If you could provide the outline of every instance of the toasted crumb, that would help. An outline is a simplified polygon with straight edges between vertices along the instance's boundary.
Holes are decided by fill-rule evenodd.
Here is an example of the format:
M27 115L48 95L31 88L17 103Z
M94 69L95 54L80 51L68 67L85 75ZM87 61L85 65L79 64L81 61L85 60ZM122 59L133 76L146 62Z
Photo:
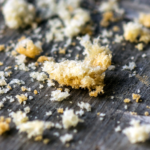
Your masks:
M42 63L46 61L53 61L55 60L51 57L44 56L40 56L37 61L38 62Z
M71 141L73 139L73 135L71 134L66 134L62 136L61 135L60 139L63 144L65 144L67 142Z
M34 94L37 95L38 93L38 91L36 90L34 90Z
M0 66L4 65L3 64L3 62L0 62Z
M124 103L130 103L132 101L130 99L126 98L125 100L124 98Z
M146 106L146 108L150 109L150 106Z
M135 99L137 103L140 102L141 95L139 94L132 93L134 94L132 94L132 98L134 101Z
M5 45L0 45L0 52L4 50L5 49Z
M62 114L63 112L63 108L59 108L58 107L57 112Z
M131 115L137 115L137 112L130 112Z
M130 122L131 126L124 129L123 132L128 138L131 143L145 142L149 137L150 129L150 125L148 124L146 124L140 125L139 121L135 120L133 120Z
M40 135L38 137L37 135L34 139L34 141L40 141L44 138Z
M59 47L59 54L65 54L66 52L66 48L63 48Z
M150 28L150 14L141 13L139 17L139 22L146 27Z
M25 39L21 41L17 44L16 49L17 52L31 58L34 58L39 55L42 51L41 45L40 42L38 42L34 44L32 40L28 39Z
M120 30L119 26L113 26L113 29L111 29L115 32L121 31Z
M67 129L73 126L74 127L77 125L80 120L77 115L75 115L73 110L71 109L69 110L65 110L62 117L62 122L65 129Z
M1 135L10 129L9 123L10 125L11 119L9 118L4 118L2 115L0 118L0 135Z
M88 35L81 40L81 46L82 44L85 48L85 54L87 54L87 56L84 61L79 61L67 60L59 63L51 62L47 62L47 60L44 64L43 71L45 71L50 74L50 79L54 79L62 85L72 86L72 88L79 89L80 87L83 88L88 88L90 92L90 96L94 96L96 97L99 93L103 93L104 81L105 74L104 73L111 64L111 58L112 56L110 50L106 47L99 46L98 39L94 39L94 44L90 43ZM91 91L94 90L96 91Z
M145 116L149 116L149 112L146 111L144 114Z
M24 94L20 94L22 95L16 95L16 97L18 100L20 104L28 99L27 98Z
M27 88L23 86L22 85L21 89L23 92L27 91Z
M27 116L26 117L26 113L24 113L21 111L17 111L16 113L12 112L14 113L11 113L11 115L13 119L13 121L16 125L17 126L28 121L29 120Z
M47 144L51 141L48 139L44 139L43 142L45 144Z
M5 72L6 71L12 68L12 66L9 66L5 68Z
M6 81L4 80L6 79L0 79L0 86L3 86L7 85Z
M144 44L142 43L140 43L135 46L139 51L142 51L144 47Z

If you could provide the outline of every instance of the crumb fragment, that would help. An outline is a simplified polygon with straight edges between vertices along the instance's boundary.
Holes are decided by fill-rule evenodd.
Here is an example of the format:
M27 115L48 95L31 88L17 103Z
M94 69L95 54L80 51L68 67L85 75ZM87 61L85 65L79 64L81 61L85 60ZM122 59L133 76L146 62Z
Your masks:
M149 112L147 110L144 114L145 116L149 116Z
M124 99L124 103L130 103L132 101L130 99L126 98Z
M34 94L37 95L38 93L38 91L36 90L34 90Z
M141 125L140 124L138 120L133 120L130 122L131 126L124 129L123 132L128 138L131 143L145 142L149 137L150 130L150 126L149 124L145 124Z
M24 108L24 110L26 114L30 112L30 107L28 106Z
M73 139L73 135L71 134L66 134L62 136L61 135L60 139L63 144L65 144L67 142L71 141Z
M90 96L94 96L96 97L99 93L103 93L104 81L105 74L104 73L111 64L111 58L112 56L110 50L106 47L99 46L98 39L94 39L94 44L91 43L88 36L85 36L81 41L80 43L85 47L85 52L83 53L87 54L87 56L84 61L80 61L66 60L62 62L58 63L52 62L47 62L47 60L44 64L43 71L49 73L50 77L50 79L54 79L62 85L73 86L71 87L77 89L80 88L88 88L90 92ZM91 91L94 90L96 91Z
M61 101L65 99L69 96L71 95L66 91L67 92L61 92L61 90L55 90L57 91L52 91L50 100L53 101Z
M47 73L41 72L32 72L31 74L30 72L30 77L32 77L32 78L37 80L40 81L44 81L48 78L46 74Z
M150 14L141 13L139 17L139 22L144 26L150 28Z
M5 45L0 45L0 52L4 50L5 49Z
M141 95L139 94L137 94L133 93L132 95L133 101L134 99L137 103L140 102Z
M37 61L38 62L42 63L46 61L54 61L54 58L45 56L40 56Z
M37 135L34 139L34 141L40 141L44 138L40 135L38 137Z
M135 46L139 51L143 51L144 45L143 43L139 43Z
M129 62L129 66L125 65L124 65L122 69L125 70L131 70L132 72L133 68L134 70L136 66L135 62Z
M18 43L16 47L16 51L19 53L24 55L30 58L34 58L39 55L42 51L41 44L40 42L36 42L35 45L32 40L28 39L25 39L19 42Z
M0 118L0 135L1 135L10 129L9 123L10 125L11 119L9 118L4 118L2 115Z
M0 66L4 65L3 64L3 62L0 62Z
M33 5L29 3L28 3L24 0L8 0L5 4L2 10L5 20L6 25L10 28L12 28L16 29L20 27L24 28L25 27L28 25L30 25L33 21L35 17L35 9ZM21 9L18 9L19 8Z
M13 121L16 125L17 126L28 121L29 120L27 116L25 115L27 114L22 112L22 111L18 111L15 113L13 112L10 114L13 119Z
M4 106L3 102L0 102L0 108L1 110Z
M58 107L57 112L63 114L63 108L59 108Z
M81 102L81 103L76 104L82 109L86 109L87 111L91 111L91 105L88 103Z
M80 120L77 115L75 115L73 110L71 109L69 110L65 110L62 117L62 122L65 129L67 129L73 126L74 128L78 123L79 121L80 123Z
M47 144L51 141L48 139L44 139L43 142L45 144Z
M16 95L16 97L18 100L20 104L28 99L27 98L24 94L20 94L22 95Z
M21 89L23 92L27 91L27 88L24 86L22 86Z

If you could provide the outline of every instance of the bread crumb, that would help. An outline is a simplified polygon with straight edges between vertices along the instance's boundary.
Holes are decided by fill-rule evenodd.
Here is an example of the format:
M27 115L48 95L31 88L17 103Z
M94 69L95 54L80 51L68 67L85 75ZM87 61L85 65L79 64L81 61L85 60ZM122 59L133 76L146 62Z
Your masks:
M144 114L145 116L149 116L149 112L146 111Z
M144 26L149 28L150 26L150 14L140 13L139 18L139 22Z
M28 121L29 120L27 116L25 115L27 114L22 112L22 111L18 111L15 113L13 112L10 114L13 119L13 121L16 125L17 126Z
M0 79L0 86L3 86L7 85L6 81L4 80L6 79Z
M131 115L137 115L137 112L130 112Z
M124 103L130 103L132 101L130 99L126 98L124 99Z
M15 96L18 100L20 104L28 99L27 98L24 94L20 94L22 95L17 95Z
M0 52L4 50L5 49L5 45L0 45Z
M133 68L134 70L136 66L135 62L129 62L129 66L125 65L121 68L124 70L131 70L132 72Z
M40 141L44 138L40 135L38 137L37 135L34 139L34 141Z
M4 106L3 102L0 102L0 108L1 110Z
M24 86L22 86L21 89L23 92L27 91L27 88Z
M141 95L139 94L137 94L133 93L132 95L132 99L136 101L137 103L140 102Z
M35 9L33 5L29 3L28 3L24 0L8 0L4 5L2 10L5 20L6 25L10 28L12 28L16 29L20 27L24 28L25 27L28 25L32 25L31 24L33 21L35 17Z
M63 108L59 108L58 107L57 112L63 114Z
M0 66L3 66L3 62L0 62Z
M52 115L52 111L48 111L47 113L46 111L46 116L51 116Z
M143 51L144 45L143 43L140 43L135 46L139 51Z
M30 112L30 107L28 106L24 108L24 110L26 114Z
M46 73L42 72L38 73L40 72L32 72L30 73L30 77L31 77L39 81L43 81L47 80L48 77L47 77Z
M63 85L72 86L72 88L79 89L80 87L83 88L88 88L90 92L90 96L95 96L96 98L99 93L103 93L104 81L105 74L104 73L111 64L111 58L112 56L110 50L106 47L99 46L98 39L94 40L93 44L89 41L89 37L85 36L81 41L80 43L85 47L85 52L83 53L87 54L87 56L84 61L79 61L67 60L59 63L51 62L46 61L44 64L43 71L49 73L50 77L50 79L52 79L56 80L59 84ZM96 91L91 91L94 90Z
M60 139L63 144L65 144L67 142L71 141L73 139L73 135L71 134L66 134L62 136L61 135Z
M37 95L38 93L38 91L36 90L34 90L34 94Z
M24 55L30 58L34 58L39 55L42 51L41 44L40 42L36 42L35 45L32 40L28 39L25 39L19 42L18 43L16 47L16 51L19 53Z
M66 52L66 48L63 48L59 47L59 54L65 54Z
M146 108L150 109L150 106L146 106Z
M47 144L51 141L48 139L44 139L43 142L45 144Z
M121 127L119 126L118 125L115 129L115 132L120 132L121 131Z
M124 129L123 132L128 138L131 143L145 142L149 137L150 129L150 125L148 124L146 124L140 125L139 121L135 120L133 120L130 122L131 126Z
M50 100L53 101L61 101L65 99L69 96L71 95L67 92L61 92L61 90L55 90L57 91L53 91L51 92L51 96Z
M91 105L88 103L81 102L81 103L76 104L82 109L86 109L87 111L91 111Z
M119 26L113 26L113 29L111 29L115 32L119 32L120 30Z
M77 115L75 115L73 110L71 109L69 110L65 110L62 117L62 122L65 129L67 129L73 126L74 128L78 123L79 121L80 123L80 120Z
M38 121L40 120L36 120L32 121L29 121L25 123L23 123L18 126L19 132L26 132L28 136L29 139L33 137L42 136L45 129L50 129L53 125L54 124L50 122Z
M10 126L9 125L11 121L11 119L9 118L4 118L2 115L0 118L0 135L1 135L7 131L10 130Z
M54 58L45 56L40 56L37 61L38 62L42 63L46 61L54 61Z

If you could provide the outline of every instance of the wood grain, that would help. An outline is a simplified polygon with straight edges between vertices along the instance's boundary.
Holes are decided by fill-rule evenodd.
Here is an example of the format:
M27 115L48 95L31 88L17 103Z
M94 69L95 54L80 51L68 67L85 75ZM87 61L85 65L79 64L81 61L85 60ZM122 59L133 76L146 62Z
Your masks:
M13 73L11 77L7 79L9 81L14 78L18 78L25 81L27 87L31 87L33 92L34 88L41 92L35 96L32 91L28 94L34 96L34 100L28 101L26 105L30 107L31 111L28 116L33 121L37 115L37 119L57 122L61 122L61 116L57 112L57 108L70 108L78 110L77 103L81 101L88 102L92 105L92 112L86 112L82 118L85 122L80 124L75 128L79 131L75 134L73 132L73 128L69 130L60 130L52 129L44 132L44 137L52 139L49 144L45 145L41 142L35 142L32 140L28 140L26 134L19 134L15 128L14 124L11 124L11 130L7 133L0 137L0 150L50 150L60 150L64 149L75 150L146 150L150 149L150 142L148 141L142 144L131 144L123 133L115 133L114 128L119 124L116 122L120 121L120 125L122 129L127 126L132 118L138 119L145 123L150 123L150 116L144 116L144 112L146 111L150 112L145 106L150 105L150 86L143 83L136 77L129 78L130 71L122 70L122 66L132 61L134 61L137 66L135 70L139 76L148 76L148 82L150 82L150 45L146 45L144 51L140 52L135 49L135 45L125 41L125 47L120 44L112 44L111 49L113 53L113 58L112 62L117 68L113 71L107 71L105 81L105 94L94 98L89 96L87 90L77 90L71 89L71 96L66 100L59 103L50 102L50 92L57 88L50 88L46 86L41 90L39 90L39 82L32 82L29 76L29 72L19 71L12 69ZM7 44L11 40L16 40L26 33L22 30L17 31L6 28L5 30L4 37L0 39L0 44ZM62 135L69 132L74 134L74 140L70 144L69 148L65 147L60 141L59 138L53 135L54 132L58 132ZM9 113L8 108L13 111L22 110L25 106L21 105L20 106L16 100L13 104L7 101L4 108L0 110L0 115L8 116ZM143 102L139 103L132 101L127 110L124 109L125 104L123 103L124 98L131 98L132 93L136 93L138 89L140 89ZM7 66L14 66L14 58L7 56L3 51L0 55L0 61L4 62L5 66L0 66L0 72ZM56 60L60 60L64 55L56 55L50 52L54 43L52 43L43 45L44 53L54 57ZM9 94L0 95L0 100L7 95L14 96L19 93L22 93L19 86L8 93ZM100 14L92 14L94 21L98 24L100 18ZM103 121L100 121L97 112L105 113L106 115ZM74 50L70 59L75 59L75 56L80 52ZM94 37L99 34L103 28L97 27ZM53 116L46 117L45 113L50 110L53 112ZM43 34L47 31L43 23L39 25L43 28L42 33ZM0 26L4 24L2 16L0 14ZM130 111L134 111L138 113L138 115L134 116L130 114ZM114 23L113 25L119 25L122 29L122 22L118 23ZM140 1L146 4L149 4L149 0ZM143 53L147 54L146 58L142 58ZM59 45L63 45L64 43L60 41ZM134 55L134 60L130 59ZM79 59L83 59L82 55ZM114 95L114 99L110 98ZM73 50L73 47L68 48ZM48 96L44 95L48 94Z

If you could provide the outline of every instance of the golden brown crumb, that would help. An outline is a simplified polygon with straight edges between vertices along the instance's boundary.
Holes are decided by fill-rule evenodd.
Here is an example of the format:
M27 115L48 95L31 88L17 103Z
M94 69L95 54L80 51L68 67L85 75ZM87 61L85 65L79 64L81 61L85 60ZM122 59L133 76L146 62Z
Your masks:
M44 139L43 142L44 144L48 144L50 140L48 139Z
M63 108L58 108L57 111L59 113L63 113Z
M27 87L26 89L23 85L21 88L21 89L23 92L27 91Z
M17 54L17 53L14 49L11 53L12 56L16 56Z
M16 97L18 100L20 104L28 99L27 98L24 94L20 94L22 95L16 95Z
M100 113L100 112L98 112L97 114L99 117Z
M34 139L34 141L40 141L44 138L40 135L38 137L37 135Z
M150 106L146 106L146 108L150 109Z
M101 20L100 24L102 27L106 27L110 24L109 23L115 20L113 12L109 11L108 12L104 12L102 16L102 20Z
M38 94L37 90L34 90L34 94L37 95Z
M66 49L64 48L59 47L59 54L65 54L66 53Z
M61 88L57 88L57 90L63 91L63 89Z
M0 62L0 66L4 65L3 64L3 62Z
M148 27L149 29L150 25L150 14L147 14L141 13L139 17L139 22L146 27Z
M22 54L30 58L34 58L39 55L42 51L42 49L38 46L35 44L34 44L32 40L25 39L21 41L17 44L17 45L16 49L18 53Z
M72 42L71 45L75 46L76 44L76 42Z
M11 90L12 89L10 85L7 85L7 88Z
M5 72L6 71L12 68L12 66L9 66L5 68Z
M130 103L132 101L130 99L126 98L125 100L124 98L124 103Z
M4 50L5 49L5 45L0 45L0 52Z
M22 37L18 39L18 43L19 42L23 40L27 38L24 36L22 36Z
M131 115L137 115L137 112L130 112Z
M38 62L43 63L44 61L48 61L49 60L47 56L40 56L37 61Z
M140 101L141 95L133 93L132 96L133 100L136 100L137 103Z
M10 128L9 123L10 125L11 119L9 118L4 118L2 115L0 118L0 135L1 135L5 132L9 130Z
M118 26L114 26L113 29L114 32L116 32L120 31L120 28Z
M149 116L149 112L146 111L144 114L145 116Z
M38 67L39 66L38 62L35 62L35 66Z

